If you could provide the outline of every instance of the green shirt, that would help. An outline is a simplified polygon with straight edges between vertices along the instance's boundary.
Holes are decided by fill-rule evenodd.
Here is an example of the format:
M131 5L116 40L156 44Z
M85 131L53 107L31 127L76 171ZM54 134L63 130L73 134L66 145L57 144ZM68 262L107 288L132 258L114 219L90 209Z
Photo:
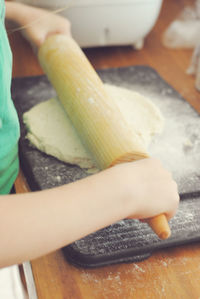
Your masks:
M4 0L0 0L0 194L8 194L12 187L18 173L19 166L18 157L18 150L19 128L18 117L11 98L11 87L12 65L12 56L8 40L6 33L4 22L5 10Z

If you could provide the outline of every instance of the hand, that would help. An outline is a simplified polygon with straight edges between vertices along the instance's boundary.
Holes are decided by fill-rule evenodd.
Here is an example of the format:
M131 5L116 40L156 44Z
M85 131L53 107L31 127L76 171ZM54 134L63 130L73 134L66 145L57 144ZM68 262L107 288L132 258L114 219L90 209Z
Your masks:
M22 35L28 40L34 49L38 49L48 36L55 34L62 34L71 35L70 26L70 22L65 18L55 14L42 9L29 6L19 3L6 2L7 18L8 18L16 22L21 28Z
M111 169L114 173L112 179L116 186L120 186L120 188L123 193L124 202L129 207L128 218L134 218L143 219L152 217L161 214L165 214L168 219L174 216L178 207L179 198L177 186L170 173L162 167L160 161L152 158L150 158L118 165Z

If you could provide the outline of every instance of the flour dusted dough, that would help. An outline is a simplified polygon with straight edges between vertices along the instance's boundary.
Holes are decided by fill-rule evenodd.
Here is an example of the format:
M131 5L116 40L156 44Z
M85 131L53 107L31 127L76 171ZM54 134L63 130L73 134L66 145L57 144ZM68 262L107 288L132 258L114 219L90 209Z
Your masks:
M40 103L24 114L24 122L28 131L27 137L33 146L44 152L57 158L62 161L72 164L78 165L82 168L90 169L95 167L95 163L89 154L83 146L75 130L62 106L57 98L52 98L53 99ZM148 99L136 92L127 89L105 84L105 87L114 104L118 106L123 116L128 124L140 137L145 146L148 147L152 137L156 134L162 131L164 120L158 108Z

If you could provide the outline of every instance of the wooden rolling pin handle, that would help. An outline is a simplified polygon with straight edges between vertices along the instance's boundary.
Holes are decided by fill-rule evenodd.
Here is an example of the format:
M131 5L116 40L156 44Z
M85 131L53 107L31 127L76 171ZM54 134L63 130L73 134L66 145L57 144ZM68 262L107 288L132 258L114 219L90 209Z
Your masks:
M165 239L169 238L171 234L171 232L166 216L163 214L159 215L151 218L148 218L146 221L148 224L157 235L159 238L164 240Z
M171 234L171 231L169 226L168 221L165 215L163 214L150 218L146 219L145 222L148 223L148 224L157 235L159 238L164 240L165 239L169 238ZM118 158L117 160L113 161L111 165L109 166L111 167L120 163L133 161L131 153L130 156L126 154L127 155ZM144 155L142 156L138 156L135 160L143 159L144 158L148 158L148 155Z

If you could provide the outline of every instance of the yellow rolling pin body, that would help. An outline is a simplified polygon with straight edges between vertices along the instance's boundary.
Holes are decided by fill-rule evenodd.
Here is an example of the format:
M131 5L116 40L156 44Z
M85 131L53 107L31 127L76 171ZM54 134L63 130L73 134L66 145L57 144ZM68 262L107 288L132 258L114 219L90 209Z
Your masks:
M137 134L130 130L117 107L110 104L109 97L105 90L102 82L82 51L75 41L70 37L63 35L51 35L43 44L40 48L38 55L40 63L57 93L58 97L79 135L84 145L92 155L100 169L105 169L119 163L137 160L147 158L148 155ZM152 228L160 238L164 239L170 236L170 229L167 221L165 215L160 215L148 220L148 222Z

